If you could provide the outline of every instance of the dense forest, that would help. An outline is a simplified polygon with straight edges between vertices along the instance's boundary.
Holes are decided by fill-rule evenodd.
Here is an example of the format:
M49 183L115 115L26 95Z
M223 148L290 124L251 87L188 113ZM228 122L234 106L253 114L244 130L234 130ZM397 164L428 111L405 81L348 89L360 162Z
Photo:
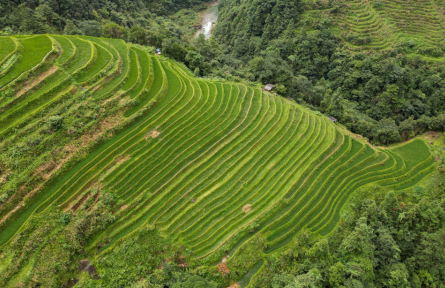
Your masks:
M208 0L190 0L186 1L174 0L155 1L151 0L123 1L76 1L66 0L34 1L0 1L0 30L5 34L38 34L51 33L72 35L76 34L94 36L121 37L127 39L127 30L133 27L142 27L148 29L154 39L159 35L164 37L174 36L180 39L183 33L193 33L193 28L199 21L196 11L204 9ZM171 16L180 10L179 14ZM110 31L117 32L113 35Z
M404 43L397 48L385 50L379 53L351 53L343 47L342 41L332 30L333 25L329 17L320 13L319 19L303 18L301 14L312 7L309 2L297 1L253 1L225 0L220 2L221 11L218 23L215 29L215 37L225 53L217 58L220 63L215 70L217 75L223 75L225 65L229 66L228 71L233 75L264 83L273 83L277 85L277 90L281 95L295 99L298 103L306 103L315 109L338 118L348 129L366 137L375 144L385 145L410 138L429 129L440 131L444 131L445 91L444 87L445 67L442 63L429 63L419 56L413 57L408 53L415 49L414 44ZM314 4L330 9L330 13L336 13L339 8L340 1L315 1Z

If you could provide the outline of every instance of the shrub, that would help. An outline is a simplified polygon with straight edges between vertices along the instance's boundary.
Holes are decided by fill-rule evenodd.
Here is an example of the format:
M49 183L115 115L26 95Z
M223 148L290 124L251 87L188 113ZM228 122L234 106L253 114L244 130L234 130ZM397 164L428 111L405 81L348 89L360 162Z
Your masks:
M381 8L383 6L383 2L380 0L376 1L373 3L374 8Z
M65 225L69 224L71 220L71 213L63 213L60 219L60 222Z
M64 30L64 34L67 35L82 35L82 33L78 27L69 19L68 19L66 23L65 29Z
M123 27L113 22L103 26L103 31L104 37L110 38L121 39L126 39L127 37L127 30Z
M56 131L63 127L63 117L61 116L51 116L51 117L47 119L46 123L48 124L50 129L54 131Z

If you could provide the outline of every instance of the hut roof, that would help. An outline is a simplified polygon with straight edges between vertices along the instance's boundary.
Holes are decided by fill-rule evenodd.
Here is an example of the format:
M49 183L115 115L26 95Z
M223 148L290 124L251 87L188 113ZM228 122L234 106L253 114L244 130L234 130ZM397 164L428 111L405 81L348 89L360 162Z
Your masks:
M336 121L337 123L337 119L331 116L329 117L328 118L328 119L335 123Z
M267 91L272 91L275 86L271 84L268 84L263 88Z

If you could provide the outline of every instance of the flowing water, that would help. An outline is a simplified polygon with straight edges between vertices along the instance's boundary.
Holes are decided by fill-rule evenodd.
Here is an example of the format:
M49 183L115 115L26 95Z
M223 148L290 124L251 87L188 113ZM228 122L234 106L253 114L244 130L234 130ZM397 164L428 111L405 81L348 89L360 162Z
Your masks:
M218 17L218 7L217 2L214 2L205 12L204 10L202 21L202 28L196 33L195 37L196 37L200 34L204 34L205 38L205 39L209 39L211 37L213 29Z

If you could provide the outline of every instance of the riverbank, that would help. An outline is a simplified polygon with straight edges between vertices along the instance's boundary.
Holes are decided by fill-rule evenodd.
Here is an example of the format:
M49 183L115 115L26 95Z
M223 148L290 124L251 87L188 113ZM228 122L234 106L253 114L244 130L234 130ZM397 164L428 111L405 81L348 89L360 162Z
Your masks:
M208 7L203 13L201 19L201 28L196 32L195 37L195 38L199 36L200 34L204 34L205 39L209 39L212 35L213 30L214 26L215 25L218 18L218 5L219 1L217 1L209 3Z

